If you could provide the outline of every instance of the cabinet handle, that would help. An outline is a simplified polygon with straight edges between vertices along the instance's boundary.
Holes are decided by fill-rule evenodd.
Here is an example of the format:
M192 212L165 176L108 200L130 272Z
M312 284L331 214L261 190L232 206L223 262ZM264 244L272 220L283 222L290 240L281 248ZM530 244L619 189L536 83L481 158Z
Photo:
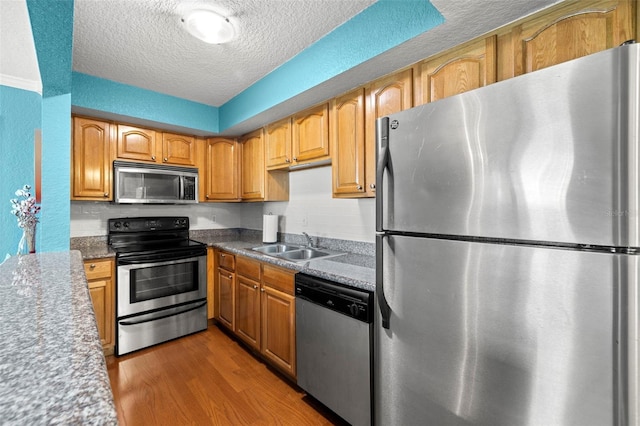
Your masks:
M288 158L286 158L285 161L286 163L290 163L292 161Z
M110 193L106 192L102 195L106 198L110 195L108 194Z
M256 285L254 285L253 288L256 289L259 287Z
M209 195L205 195L205 197L208 201L209 197L210 199Z
M90 269L95 269L96 265L97 264L93 263L89 265Z
M223 259L225 256L225 254L221 253L220 255Z
M375 190L376 186L374 183L372 183L369 185L370 189Z
M163 158L163 160L164 162L168 162L168 158L164 157L166 158Z
M156 156L151 156L151 160L154 161L156 160Z
M229 275L228 278L229 279L231 280L232 279L232 275Z
M293 161L297 161L297 157L293 157Z
M261 292L265 292L265 289L263 288L260 289Z
M358 185L356 189L359 191L363 190L363 189L362 185Z

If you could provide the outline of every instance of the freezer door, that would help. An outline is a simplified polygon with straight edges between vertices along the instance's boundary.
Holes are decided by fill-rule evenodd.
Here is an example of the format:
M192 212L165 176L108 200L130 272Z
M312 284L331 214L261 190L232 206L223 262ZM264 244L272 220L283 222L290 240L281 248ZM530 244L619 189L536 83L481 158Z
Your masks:
M640 44L609 50L391 115L378 121L378 230L471 236L609 246L640 246L638 226L638 92L638 55Z
M537 425L557 425L596 426L628 424L626 396L632 384L637 388L637 370L630 375L627 363L626 330L626 309L618 310L618 299L627 294L627 282L638 273L638 257L634 256L509 245L500 245L397 236L381 237L384 284L376 296L383 292L390 309L390 328L382 328L379 308L375 320L374 345L375 425L485 425L490 426Z

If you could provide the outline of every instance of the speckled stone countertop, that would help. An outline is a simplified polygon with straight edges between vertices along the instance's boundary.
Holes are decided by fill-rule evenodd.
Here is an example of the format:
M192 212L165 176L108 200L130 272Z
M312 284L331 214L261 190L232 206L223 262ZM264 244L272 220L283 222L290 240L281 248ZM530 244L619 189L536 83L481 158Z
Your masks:
M72 251L11 257L0 265L0 368L0 423L14 425L48 425L52 424L117 425L117 418L102 348L99 337L80 252Z
M346 253L342 256L313 260L302 263L294 262L276 258L251 250L252 247L264 245L261 240L262 236L261 231L241 229L220 229L216 230L190 230L190 238L204 243L209 246L223 249L233 253L253 258L258 260L326 279L353 287L374 292L375 286L375 248L373 243L368 243L326 238L312 237L317 246ZM116 254L109 248L106 242L106 237L80 237L71 239L71 248L80 250L85 259L112 257ZM292 244L304 245L308 242L302 235L288 234L279 234L278 240Z
M191 238L211 246L223 249L235 254L242 255L314 276L323 278L349 286L373 292L375 288L375 260L373 244L331 239L314 238L314 243L323 248L344 252L341 256L317 259L304 262L294 262L265 255L261 253L251 250L251 248L264 245L261 240L261 232L251 231L241 231L235 234L220 233L213 231L192 231ZM307 240L303 237L289 234L280 236L278 240L293 244L305 245Z

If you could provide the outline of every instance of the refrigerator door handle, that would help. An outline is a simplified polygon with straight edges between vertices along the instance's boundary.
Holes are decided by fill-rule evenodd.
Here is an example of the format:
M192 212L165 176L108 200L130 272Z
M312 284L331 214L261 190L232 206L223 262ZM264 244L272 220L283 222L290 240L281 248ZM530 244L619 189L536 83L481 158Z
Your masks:
M382 234L378 234L376 237L376 296L380 310L382 319L382 327L386 329L390 329L390 319L391 309L384 294L383 271L383 241L386 236Z
M389 117L382 117L376 121L376 152L377 156L376 175L376 187L377 191L376 198L376 232L383 232L383 187L382 183L384 172L388 164L388 141Z

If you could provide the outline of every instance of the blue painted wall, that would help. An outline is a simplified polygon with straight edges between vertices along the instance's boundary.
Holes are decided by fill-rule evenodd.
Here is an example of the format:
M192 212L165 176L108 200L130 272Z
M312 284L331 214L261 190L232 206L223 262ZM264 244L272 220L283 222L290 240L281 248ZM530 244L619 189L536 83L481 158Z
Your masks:
M220 128L224 130L245 120L342 73L444 22L442 15L427 0L380 0L333 31L220 107Z
M70 241L70 166L71 132L70 125L71 101L73 22L73 0L26 0L29 13L43 88L41 112L42 160L41 222L38 231L39 246L37 250L42 252L68 250Z
M72 79L72 94L71 103L76 106L164 123L215 133L219 132L218 117L218 108L147 90L80 73L74 72Z
M4 86L0 86L0 252L0 263L4 259L6 254L15 255L22 233L21 229L17 225L16 217L10 213L11 209L10 199L16 198L15 191L26 184L34 185L34 132L41 127L41 96L37 93Z

